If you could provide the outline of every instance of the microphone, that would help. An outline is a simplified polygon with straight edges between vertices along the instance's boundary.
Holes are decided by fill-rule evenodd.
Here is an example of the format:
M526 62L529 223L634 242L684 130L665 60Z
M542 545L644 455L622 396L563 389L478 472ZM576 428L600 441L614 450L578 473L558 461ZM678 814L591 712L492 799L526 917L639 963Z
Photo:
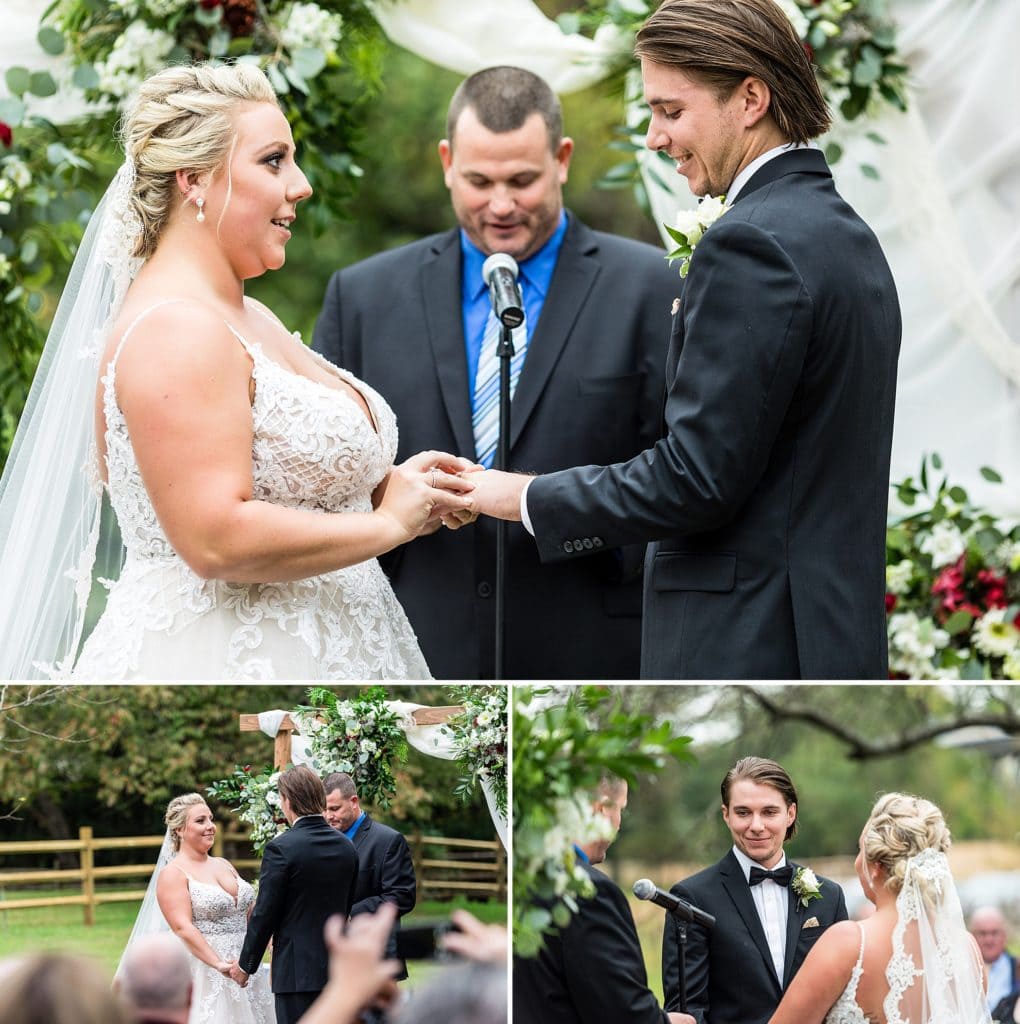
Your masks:
M681 898L654 885L650 879L644 878L634 882L632 890L634 895L640 900L649 900L655 904L691 923L695 923L711 929L715 924L715 917L705 912Z
M524 322L524 309L520 289L517 283L518 265L511 255L500 253L494 253L485 260L482 269L483 280L489 288L492 307L496 317L505 327L516 328Z

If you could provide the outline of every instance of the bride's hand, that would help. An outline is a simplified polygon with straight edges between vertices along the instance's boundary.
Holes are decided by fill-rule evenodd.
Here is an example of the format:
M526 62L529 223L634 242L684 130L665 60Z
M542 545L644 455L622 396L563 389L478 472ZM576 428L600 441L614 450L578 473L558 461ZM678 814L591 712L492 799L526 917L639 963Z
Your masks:
M473 514L473 502L469 495L475 485L460 475L475 468L475 464L468 460L437 451L426 451L412 457L392 469L385 481L376 491L377 511L400 528L399 544L437 528L436 524L445 517L452 517L459 513Z

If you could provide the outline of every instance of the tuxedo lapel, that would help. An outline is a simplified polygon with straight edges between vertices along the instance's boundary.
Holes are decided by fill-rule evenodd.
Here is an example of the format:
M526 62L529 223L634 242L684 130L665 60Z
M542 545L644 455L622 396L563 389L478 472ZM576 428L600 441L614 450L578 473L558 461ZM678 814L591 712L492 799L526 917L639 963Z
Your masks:
M769 977L775 981L778 989L781 980L777 977L770 949L745 876L732 851L721 861L720 872L721 881L764 961Z
M571 216L538 323L530 339L527 353L511 406L511 445L516 443L556 367L578 315L589 295L601 268L597 258L598 246L593 232Z
M784 976L782 984L784 992L792 979L794 963L796 958L796 953L802 927L807 918L799 896L795 893L791 882L788 892L788 910L784 965ZM793 870L795 877L800 866L788 861Z
M460 280L461 262L457 230L440 237L421 268L420 280L425 317L423 332L428 340L408 339L409 345L426 343L431 346L440 390L450 426L457 444L457 453L473 459L475 450L471 411L471 393L467 375L467 363L464 338Z

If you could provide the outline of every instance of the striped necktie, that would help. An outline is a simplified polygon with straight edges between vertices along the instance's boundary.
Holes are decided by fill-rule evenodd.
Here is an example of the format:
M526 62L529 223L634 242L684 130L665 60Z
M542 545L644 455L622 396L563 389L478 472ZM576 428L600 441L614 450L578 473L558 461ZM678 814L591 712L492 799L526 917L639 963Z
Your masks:
M477 461L489 469L493 465L499 430L499 378L500 362L497 353L501 332L501 326L494 312L490 310L480 351L473 398L473 428L475 440ZM514 355L511 360L510 375L510 397L513 398L525 356L528 342L526 322L513 330Z

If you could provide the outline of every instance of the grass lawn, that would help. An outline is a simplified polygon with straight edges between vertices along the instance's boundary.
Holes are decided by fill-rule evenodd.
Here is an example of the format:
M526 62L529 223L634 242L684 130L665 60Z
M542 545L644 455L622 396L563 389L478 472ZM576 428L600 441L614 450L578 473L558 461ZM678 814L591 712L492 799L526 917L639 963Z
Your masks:
M27 952L57 950L88 955L98 960L112 975L129 936L140 904L136 903L101 904L96 910L96 923L89 928L83 924L83 907L64 906L7 911L0 911L0 958ZM403 919L405 923L446 918L454 908L463 907L485 922L507 924L507 904L493 902L477 903L458 898L449 902L421 901L412 913ZM422 980L434 967L433 962L410 962L409 968L411 982ZM31 897L43 897L59 893L33 890Z

